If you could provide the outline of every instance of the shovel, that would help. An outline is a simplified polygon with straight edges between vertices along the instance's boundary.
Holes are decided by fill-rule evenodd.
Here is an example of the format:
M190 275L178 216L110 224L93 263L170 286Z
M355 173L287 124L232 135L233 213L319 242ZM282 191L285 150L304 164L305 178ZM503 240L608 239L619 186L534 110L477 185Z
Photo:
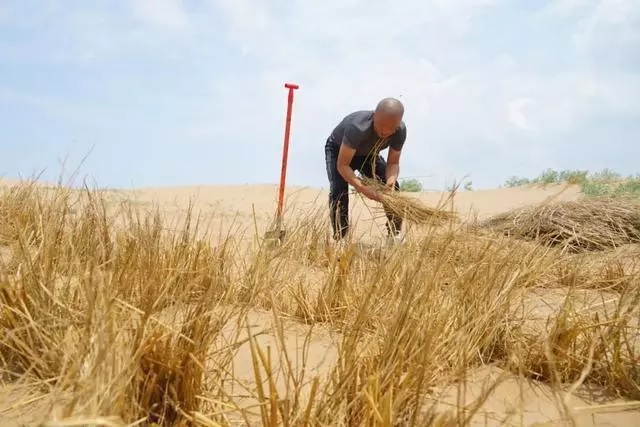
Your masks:
M285 238L286 232L282 225L284 194L288 156L290 130L291 116L294 94L294 91L300 87L296 84L290 83L285 83L284 87L288 89L288 103L287 108L285 130L280 179L277 204L277 208L275 220L275 226L265 234L265 239L271 243L282 243L283 239Z

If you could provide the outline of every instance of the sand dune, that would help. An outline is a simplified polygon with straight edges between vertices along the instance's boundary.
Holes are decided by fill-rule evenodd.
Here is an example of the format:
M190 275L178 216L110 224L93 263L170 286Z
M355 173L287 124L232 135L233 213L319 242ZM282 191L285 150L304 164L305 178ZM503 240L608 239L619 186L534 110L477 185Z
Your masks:
M275 211L278 187L274 185L263 185L215 186L206 186L163 188L145 188L121 192L122 194L143 202L156 202L167 206L182 205L190 199L196 201L197 205L209 208L219 206L230 212L238 212L244 214L252 214L252 208L260 213L270 215ZM455 201L456 209L463 215L469 212L474 212L483 217L526 205L539 203L548 198L563 200L575 199L579 194L578 186L550 185L545 187L504 188L479 191L461 191L456 194ZM306 209L324 206L328 198L328 190L315 188L291 186L285 190L285 205L293 205L297 209ZM410 193L426 203L436 204L449 194L443 191L430 191L421 193ZM364 208L362 196L352 195L351 200L355 203L354 207L357 211ZM372 202L367 200L364 205L372 206Z
M190 201L197 210L209 212L211 216L237 217L249 223L255 215L261 221L272 219L276 209L278 190L276 185L266 184L262 185L209 185L178 187L151 187L128 190L104 190L114 200L131 200L141 205L150 206L156 205L166 210L180 212L185 210ZM544 187L503 188L477 191L460 191L455 196L454 207L462 217L472 215L482 218L522 206L539 203L550 198L558 200L573 200L580 195L578 186L551 185ZM285 218L325 208L328 200L328 190L319 188L288 186L285 192ZM371 221L370 211L376 204L358 195L352 194L350 198L353 217L361 221ZM421 193L407 193L430 205L436 205L449 195L446 191L430 191ZM13 186L21 181L0 178L0 186ZM41 183L46 187L53 184Z
M166 213L170 222L179 222L188 204L192 205L212 227L226 231L231 227L244 230L255 224L261 234L271 225L276 211L278 188L274 185L249 185L227 186L204 185L192 187L147 188L125 191L109 191L114 200L125 198L147 207L158 206ZM573 200L579 196L579 188L575 186L552 185L545 187L507 188L479 191L462 191L457 193L454 199L454 208L462 219L476 218L482 219L508 210L542 202L551 198L555 200ZM328 190L315 188L291 186L285 190L285 204L284 223L292 222L301 216L312 214L325 214L328 198ZM377 204L356 194L351 194L350 199L351 218L354 224L354 230L362 236L372 236L381 237L385 234L384 221L376 211ZM432 206L437 206L448 197L449 193L442 191L437 192L407 193Z

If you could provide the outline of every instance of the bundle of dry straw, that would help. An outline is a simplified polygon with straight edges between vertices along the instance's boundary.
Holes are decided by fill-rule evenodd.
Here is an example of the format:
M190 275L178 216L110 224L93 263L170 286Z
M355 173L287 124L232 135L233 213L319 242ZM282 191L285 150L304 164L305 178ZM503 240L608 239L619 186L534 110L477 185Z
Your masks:
M373 188L379 193L383 210L403 218L404 220L415 224L422 225L435 221L442 221L456 219L455 211L445 210L445 205L453 198L455 191L453 191L448 195L447 199L443 201L436 207L430 207L425 205L415 198L390 189L381 182L367 177L360 178L364 184Z
M604 250L618 247L625 244L640 242L640 201L623 198L590 199L586 198L574 201L558 201L531 207L525 207L495 216L479 225L483 228L493 230L512 237L538 241L545 245L558 247L570 253L575 253Z

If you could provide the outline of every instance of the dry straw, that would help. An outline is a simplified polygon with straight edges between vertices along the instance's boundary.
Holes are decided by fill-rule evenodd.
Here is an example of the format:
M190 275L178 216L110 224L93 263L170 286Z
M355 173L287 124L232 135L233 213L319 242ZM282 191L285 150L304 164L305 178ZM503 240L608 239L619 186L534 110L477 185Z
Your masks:
M0 233L5 243L0 264L0 360L7 400L0 399L0 418L30 425L159 425L370 426L415 425L463 426L488 422L520 425L519 400L503 408L479 409L499 379L483 391L465 390L467 383L488 365L501 369L500 377L519 382L518 375L536 379L549 393L583 384L593 391L636 401L640 398L636 316L640 310L639 277L613 267L606 274L606 281L620 291L596 307L597 297L582 303L576 290L602 287L604 274L593 275L572 257L530 243L470 232L466 227L427 235L397 248L384 262L359 256L355 246L345 244L337 257L331 242L322 240L328 226L325 214L297 216L284 244L274 251L251 249L237 237L206 229L190 204L175 230L159 209L152 212L132 203L116 209L96 191L53 190L46 195L26 185L0 195ZM551 284L564 288L546 298ZM609 419L604 423L629 425ZM566 261L558 273L558 260Z
M572 253L605 250L618 247L626 244L640 242L640 201L626 198L586 198L572 201L558 201L536 206L520 208L506 213L497 215L480 224L481 228L490 229L512 237L536 241L548 246L555 246Z
M384 211L402 217L405 221L419 225L424 225L430 223L435 220L440 221L452 220L456 218L455 212L445 209L446 204L452 199L456 191L451 191L445 200L439 203L437 207L431 207L424 204L416 198L391 189L377 180L366 177L362 177L361 179L365 185L369 186L375 189L378 193L382 207Z

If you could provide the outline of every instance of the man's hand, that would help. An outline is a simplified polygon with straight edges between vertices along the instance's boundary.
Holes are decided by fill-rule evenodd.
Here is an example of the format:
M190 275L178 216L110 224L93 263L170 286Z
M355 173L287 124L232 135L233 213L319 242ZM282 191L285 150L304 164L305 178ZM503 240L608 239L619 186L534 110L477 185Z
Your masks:
M391 178L387 179L386 185L389 189L393 190L397 181L395 177L389 177Z
M399 166L401 151L395 150L390 147L387 160L386 175L386 186L393 189L396 184L399 173Z
M364 185L356 190L358 191L366 197L373 201L380 202L380 194L374 189L365 185Z

